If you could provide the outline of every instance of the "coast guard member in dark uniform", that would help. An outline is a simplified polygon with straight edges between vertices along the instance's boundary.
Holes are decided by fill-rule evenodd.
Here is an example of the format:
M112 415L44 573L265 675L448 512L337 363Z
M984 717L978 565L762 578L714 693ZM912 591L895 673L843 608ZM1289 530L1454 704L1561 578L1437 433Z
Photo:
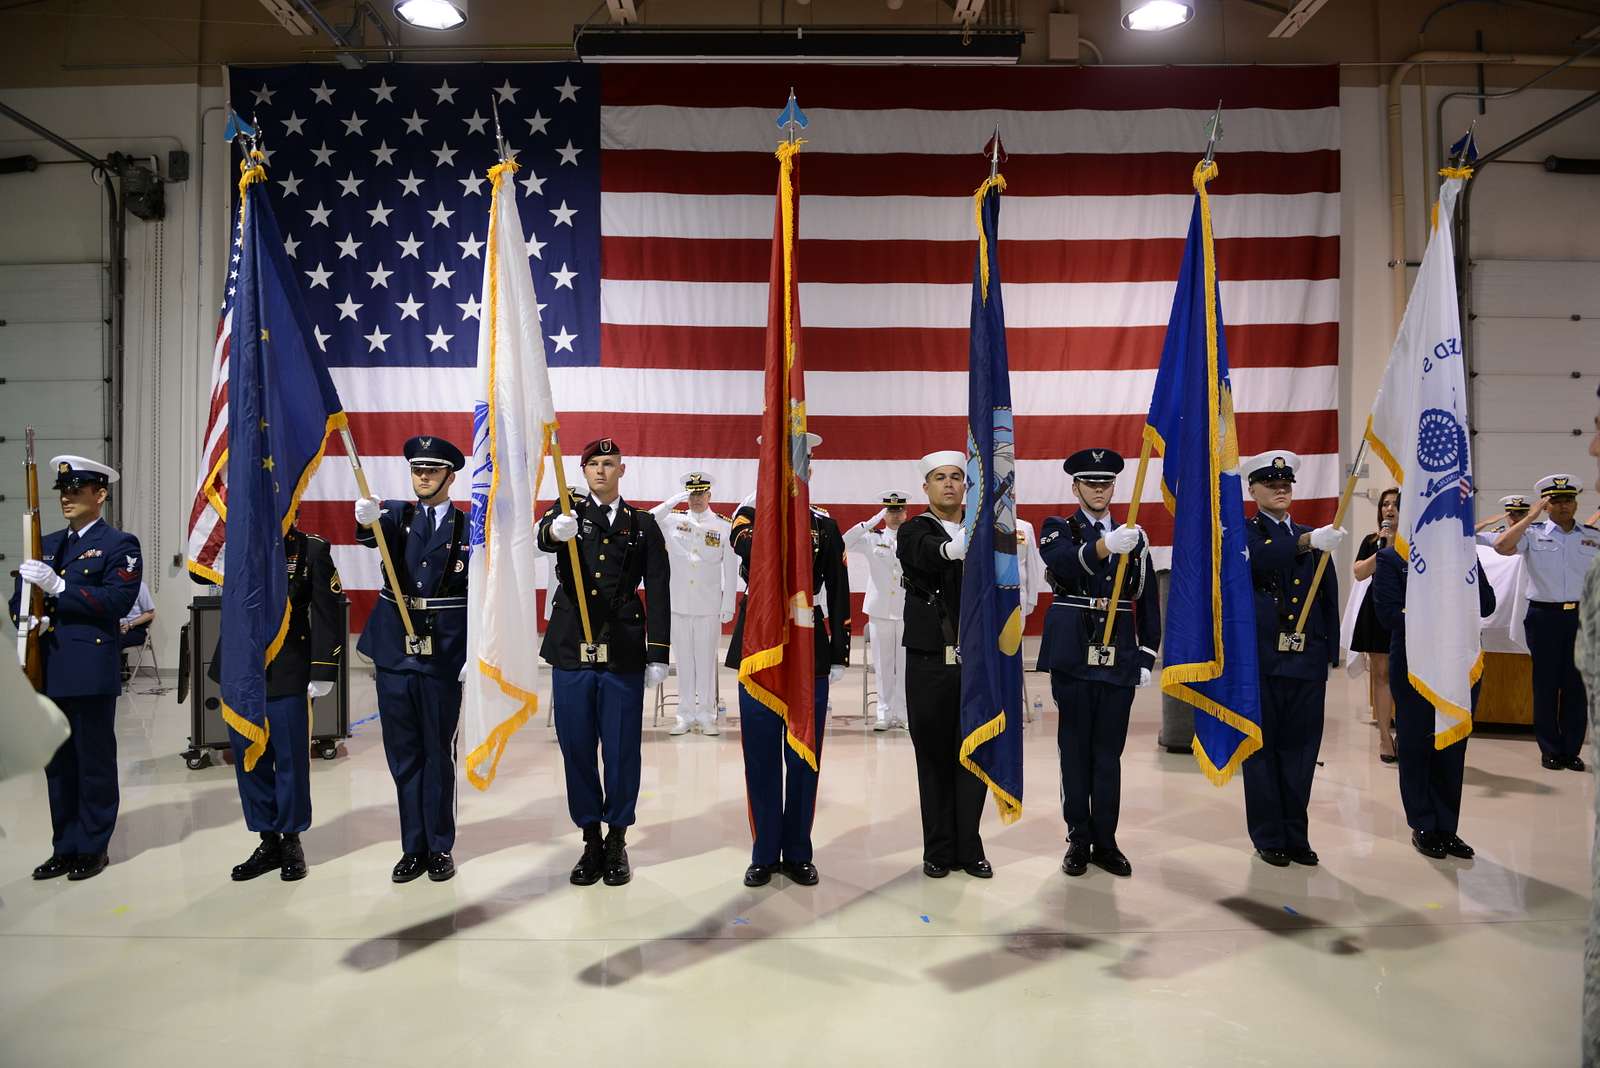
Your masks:
M767 885L778 871L800 885L811 886L819 882L811 839L819 774L786 743L787 726L781 717L749 695L740 684L741 741L753 841L752 858L742 881L750 888ZM816 726L816 756L820 767L830 684L841 681L850 653L850 594L842 534L835 519L813 505L810 517L813 558L814 707ZM730 538L740 562L740 575L748 581L756 518L756 502L746 500L734 514ZM741 662L748 593L741 596L725 665L737 671ZM823 439L808 433L809 448L814 451Z
M1575 658L1580 604L1586 572L1600 554L1600 529L1577 521L1577 497L1582 485L1568 474L1553 474L1537 481L1540 503L1504 531L1494 545L1497 553L1507 556L1522 554L1528 582L1528 609L1523 623L1532 662L1535 731L1544 769L1586 770L1580 755L1588 723L1588 698Z
M553 716L564 763L569 815L583 833L584 849L569 878L573 884L587 886L601 880L614 887L632 879L626 846L626 828L634 823L640 782L643 695L646 687L656 687L667 677L671 626L670 565L664 537L652 514L624 502L618 488L626 469L619 446L609 437L589 442L580 456L589 493L571 495L572 514L562 514L557 503L538 522L537 547L554 555L559 584L540 655L553 667ZM575 590L581 581L591 625L592 644L586 644ZM568 543L576 538L583 572L574 576ZM601 821L610 828L602 840Z
M1434 743L1435 712L1432 704L1410 684L1406 646L1406 595L1408 563L1392 546L1378 551L1370 592L1377 621L1391 633L1390 687L1394 700L1399 787L1414 849L1436 860L1448 855L1470 860L1476 851L1458 836L1466 738L1439 750ZM1479 563L1476 577L1481 619L1494 615L1497 598ZM1472 706L1476 706L1478 686L1472 687Z
M410 882L425 872L432 881L446 881L456 873L452 855L456 831L456 749L467 635L467 571L470 547L467 514L451 505L449 491L465 460L458 447L438 436L417 436L404 443L416 499L411 501L363 499L356 502L357 539L363 545L377 547L373 524L379 526L388 545L418 639L410 644L387 579L357 647L373 660L384 750L397 791L403 854L391 873L394 883Z
M1073 516L1047 518L1039 540L1053 597L1045 619L1038 668L1050 671L1052 692L1059 711L1058 733L1064 818L1068 828L1068 848L1061 867L1068 876L1084 875L1089 862L1116 876L1130 876L1133 867L1116 843L1120 808L1120 757L1124 749L1135 687L1149 684L1162 633L1158 589L1142 528L1117 524L1108 512L1116 476L1126 464L1122 456L1109 448L1090 448L1074 453L1063 463L1081 507ZM1130 556L1116 606L1110 604L1119 556ZM1116 610L1109 657L1100 651L1108 610Z
M1274 451L1247 459L1240 464L1259 512L1245 523L1255 601L1261 712L1262 748L1243 763L1248 832L1259 856L1271 866L1316 865L1319 858L1308 842L1308 805L1323 731L1325 695L1329 667L1338 663L1340 625L1337 580L1333 566L1325 567L1303 635L1295 630L1321 554L1334 552L1346 533L1330 525L1314 528L1293 522L1289 515L1299 457L1290 451Z
M950 450L926 454L919 462L929 509L901 524L894 542L905 590L906 708L915 755L923 838L923 874L930 878L945 878L952 868L986 880L994 875L981 841L980 822L988 790L984 782L961 765L961 668L958 654L962 583L967 534L963 524L966 453Z
M288 575L289 625L285 641L266 672L268 744L252 771L245 771L244 753L250 742L229 728L233 762L247 829L260 835L260 843L250 857L231 871L233 881L246 881L278 869L284 882L305 878L307 869L299 835L311 825L310 757L311 701L333 691L346 639L341 611L343 591L328 541L292 526L283 538ZM209 673L215 681L221 678L221 637Z
M24 560L10 603L14 622L21 611L21 579L39 587L46 595L39 642L45 693L67 717L72 732L45 768L53 832L51 857L33 870L33 879L49 879L64 875L75 881L91 878L104 870L119 807L114 711L120 692L120 621L137 597L142 573L142 555L137 537L109 526L101 517L109 486L120 478L110 467L77 455L52 458L61 509L69 527L43 536L41 560Z

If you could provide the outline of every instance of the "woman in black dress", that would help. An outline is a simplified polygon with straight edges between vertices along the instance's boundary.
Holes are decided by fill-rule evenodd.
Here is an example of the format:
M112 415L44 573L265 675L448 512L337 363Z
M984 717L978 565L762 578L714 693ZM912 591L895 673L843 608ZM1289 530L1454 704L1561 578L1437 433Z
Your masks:
M1351 641L1351 651L1366 653L1369 665L1369 699L1379 732L1380 759L1387 764L1396 763L1396 752L1392 725L1394 706L1389 686L1389 661L1390 633L1376 618L1370 585L1358 611ZM1361 542L1352 574L1357 581L1373 576L1378 551L1392 544L1398 520L1399 489L1391 488L1382 492L1377 505L1378 530L1366 536Z

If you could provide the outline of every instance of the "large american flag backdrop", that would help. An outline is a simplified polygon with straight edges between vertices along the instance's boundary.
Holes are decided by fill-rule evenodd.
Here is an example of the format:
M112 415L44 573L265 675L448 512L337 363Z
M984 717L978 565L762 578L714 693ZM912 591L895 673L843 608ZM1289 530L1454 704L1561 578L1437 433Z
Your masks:
M728 511L753 487L775 175L776 117L792 85L811 122L798 166L802 227L798 261L811 428L824 438L813 469L812 498L847 526L874 513L885 490L920 496L916 457L964 444L968 312L975 239L971 194L988 172L980 150L999 121L1008 183L1000 249L1015 406L1018 510L1034 523L1075 504L1060 459L1081 447L1106 444L1134 458L1154 379L1191 208L1190 175L1217 99L1224 103L1219 179L1213 185L1217 259L1243 452L1286 447L1304 456L1296 518L1326 522L1340 486L1337 399L1340 126L1335 68L1014 69L492 64L232 69L231 106L262 128L274 208L376 494L403 498L410 490L400 446L413 433L443 434L467 449L494 135L492 104L523 167L516 182L566 451L609 434L627 451L626 497L646 506L678 491L680 473L701 468L714 475L719 510ZM334 443L302 506L301 526L329 537L360 628L380 584L378 556L353 544L354 476ZM1158 547L1171 536L1163 508L1140 514ZM1132 462L1116 488L1121 503L1131 495Z

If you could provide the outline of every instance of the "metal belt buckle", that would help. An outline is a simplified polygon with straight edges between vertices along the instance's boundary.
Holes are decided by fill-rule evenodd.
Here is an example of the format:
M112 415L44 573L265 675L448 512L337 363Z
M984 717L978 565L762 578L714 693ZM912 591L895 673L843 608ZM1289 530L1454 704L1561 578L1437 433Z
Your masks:
M1110 668L1116 665L1116 650L1114 646L1108 645L1089 645L1087 652L1087 661L1089 666Z
M1578 608L1577 602L1564 602L1561 606L1562 610L1568 611L1572 611Z
M1279 652L1290 653L1303 653L1305 649L1305 634L1300 632L1293 633L1280 633L1278 637L1277 648Z
M608 662L608 648L606 643L580 643L579 650L580 662L588 664L604 664Z
M958 647L946 645L945 648L945 665L952 666L960 664L960 655Z
M1091 610L1100 611L1104 611L1108 609L1109 605L1109 598L1101 597L1099 598L1090 598L1090 606Z
M433 655L432 635L408 635L405 639L405 647L406 655L422 657Z

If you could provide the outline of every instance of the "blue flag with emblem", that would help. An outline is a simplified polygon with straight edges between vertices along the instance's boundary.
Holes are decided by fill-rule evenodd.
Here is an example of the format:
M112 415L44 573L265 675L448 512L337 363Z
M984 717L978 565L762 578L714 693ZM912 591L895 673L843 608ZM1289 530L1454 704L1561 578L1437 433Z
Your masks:
M1212 783L1224 784L1246 758L1261 747L1261 720L1253 593L1243 513L1239 455L1206 184L1218 173L1214 162L1202 162L1193 173L1195 200L1171 315L1144 436L1163 457L1162 489L1165 504L1174 517L1171 582L1163 636L1162 691L1195 706L1194 755Z
M1015 502L1014 433L1000 276L996 251L1000 197L1006 182L998 174L988 179L974 195L979 240L973 280L969 353L969 422L965 524L968 542L963 573L958 637L961 656L961 764L989 787L1003 822L1012 822L1021 816L1023 790L1021 620Z
M227 284L234 289L234 338L228 377L227 513L220 644L223 721L247 740L243 767L252 770L268 744L265 671L283 645L289 626L288 580L284 536L293 522L300 497L322 458L327 435L346 424L339 397L317 346L266 194L262 153L253 150L241 166L237 245Z

